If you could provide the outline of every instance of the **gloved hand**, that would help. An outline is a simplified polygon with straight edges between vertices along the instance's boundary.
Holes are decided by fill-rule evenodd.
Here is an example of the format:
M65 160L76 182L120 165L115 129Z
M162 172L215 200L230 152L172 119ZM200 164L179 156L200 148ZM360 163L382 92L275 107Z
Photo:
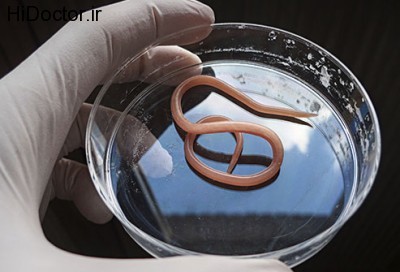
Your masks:
M195 1L159 0L137 0L123 2L101 8L98 22L87 22L84 16L90 17L90 13L84 14L83 21L70 22L13 71L0 81L0 228L2 235L0 242L0 271L160 271L291 271L286 266L274 260L241 260L219 257L180 257L160 259L132 260L115 260L80 256L58 249L48 242L42 232L39 213L40 207L47 207L48 200L53 196L72 200L88 219L100 223L108 220L112 217L93 189L86 166L61 158L69 152L83 145L87 112L91 109L86 105L82 107L83 102L94 88L128 57L133 55L158 38L181 29L213 22L213 13L210 8ZM187 52L175 46L158 48L143 58L139 67L132 67L133 75L140 76L140 72L156 66L160 61L182 55L193 61L199 61Z

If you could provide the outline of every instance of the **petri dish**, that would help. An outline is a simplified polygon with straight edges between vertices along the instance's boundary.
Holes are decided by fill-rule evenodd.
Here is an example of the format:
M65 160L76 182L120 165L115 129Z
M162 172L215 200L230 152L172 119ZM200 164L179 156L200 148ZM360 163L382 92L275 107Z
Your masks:
M324 49L301 37L279 29L259 25L228 23L188 29L162 39L125 63L105 84L98 95L89 119L86 146L88 164L94 183L102 198L133 239L155 257L182 255L220 255L241 258L276 258L292 267L312 256L331 240L340 228L358 208L371 188L378 168L381 149L379 125L373 106L364 88L351 72L338 60ZM196 75L204 75L220 79L260 103L270 106L282 107L316 114L316 117L294 119L256 113L212 87L202 85L194 87L183 98L182 105L185 117L194 123L207 116L215 115L228 117L232 120L258 124L273 130L281 139L284 149L284 158L279 172L274 178L256 186L241 187L226 185L201 175L188 164L184 151L185 132L174 121L171 114L171 97L176 87L184 80ZM199 134L194 147L197 158L205 164L219 171L226 171L236 143L231 133ZM243 152L232 174L239 175L250 175L266 169L272 160L271 145L261 138L243 133L244 141ZM142 74L140 79L130 77L131 69L150 51L161 44L170 44L189 37L193 41L182 47L198 57L199 61L194 63L183 57L173 58Z

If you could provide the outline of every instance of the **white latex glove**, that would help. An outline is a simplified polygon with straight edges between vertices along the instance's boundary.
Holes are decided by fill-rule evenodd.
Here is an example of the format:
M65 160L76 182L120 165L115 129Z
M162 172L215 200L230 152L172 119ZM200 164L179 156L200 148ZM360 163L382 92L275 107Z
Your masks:
M84 215L90 220L97 222L105 222L111 218L109 211L103 206L91 183L85 166L60 158L69 152L83 145L87 112L91 109L87 105L79 112L83 102L94 88L112 71L128 57L138 52L157 38L187 27L213 23L213 13L210 8L195 1L160 0L154 1L137 0L123 2L102 8L98 22L70 22L12 72L0 80L0 228L2 235L0 242L0 271L148 271L280 271L291 271L287 267L277 261L267 260L240 260L218 257L180 257L160 259L122 260L95 258L76 255L60 250L47 241L41 229L39 210L45 194L45 201L41 206L46 207L51 195L73 200ZM176 47L161 47L143 59L141 66L132 68L136 76L140 76L140 71L145 71L166 58L170 58L180 54L190 58L187 52ZM193 55L192 61L198 61ZM176 41L180 43L189 41Z

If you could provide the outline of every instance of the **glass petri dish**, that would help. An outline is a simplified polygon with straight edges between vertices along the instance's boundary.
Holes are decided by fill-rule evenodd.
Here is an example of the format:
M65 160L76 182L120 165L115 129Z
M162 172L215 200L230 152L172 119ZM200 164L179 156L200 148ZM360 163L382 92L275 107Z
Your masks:
M182 255L221 255L242 258L276 258L293 267L312 256L326 245L361 204L372 186L379 164L381 148L379 124L372 104L365 90L349 69L324 49L301 37L279 29L259 25L230 23L204 26L185 30L162 39L125 63L105 84L98 95L90 115L86 139L87 160L94 184L102 198L133 239L155 257ZM308 119L291 119L258 114L224 95L216 89L206 86L196 86L186 94L182 102L185 117L194 123L207 116L220 115L234 120L259 124L275 131L280 138L284 148L284 158L279 172L274 178L258 186L240 187L228 186L202 176L187 163L183 147L185 134L175 123L171 115L171 97L177 85L194 75L206 75L220 79L257 101L266 105L282 107L318 114ZM200 135L195 145L196 156L205 164L219 171L226 171L236 143L230 132ZM272 158L271 146L259 137L245 134L243 152L232 174L249 175L267 168ZM198 57L200 61L192 62L193 58L180 56L166 61L143 73L140 79L130 77L131 69L148 53L161 44L173 44L178 40L193 40L182 47Z

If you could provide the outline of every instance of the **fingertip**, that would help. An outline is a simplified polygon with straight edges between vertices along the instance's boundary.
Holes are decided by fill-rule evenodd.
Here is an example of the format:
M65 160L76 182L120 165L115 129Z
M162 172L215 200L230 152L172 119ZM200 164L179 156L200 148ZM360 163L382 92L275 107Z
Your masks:
M201 59L196 55L178 46L170 45L172 46L160 46L150 49L147 53L140 57L140 60L133 62L128 65L123 73L118 74L114 81L120 83L124 83L139 79L148 82L154 82L163 76L186 67L191 67L191 68L181 72L180 75L169 79L169 80L163 84L176 85L187 78L201 73Z
M113 215L108 208L104 205L99 205L95 212L91 212L91 214L89 215L84 216L90 221L97 224L105 224L111 221L113 217Z
M200 14L204 21L204 24L213 24L215 21L215 15L213 9L209 6L205 4L195 0L188 0L198 7L199 14Z
M250 271L254 272L258 271L279 272L293 272L287 265L280 261L276 259L240 259L236 261L238 261L242 263L245 267L247 267L246 271Z
M53 174L52 179L55 196L61 199L73 201L73 202L81 214L87 219L92 222L100 224L106 223L112 219L113 215L102 200L95 187L90 176L87 166L71 160L65 159L61 159L56 165Z
M81 175L78 176L79 180L76 181L77 184L75 186L71 200L72 200L80 212L85 218L94 223L99 224L104 224L108 222L112 219L113 215L101 198L94 186L87 167L83 167L81 170Z
M231 257L223 256L181 256L179 257L165 258L164 266L167 267L172 264L177 264L179 263L181 267L183 267L188 264L190 264L194 271L226 271L237 272L241 271L256 272L260 271L273 272L293 272L288 266L278 260L274 259L243 259Z
M270 260L266 260L268 266L271 272L294 272L289 267L282 262L278 260L274 259L268 259Z
M244 260L241 260L247 263L245 264L248 268L247 272L248 271L258 271L279 272L293 272L287 265L280 261L276 259L248 259Z

